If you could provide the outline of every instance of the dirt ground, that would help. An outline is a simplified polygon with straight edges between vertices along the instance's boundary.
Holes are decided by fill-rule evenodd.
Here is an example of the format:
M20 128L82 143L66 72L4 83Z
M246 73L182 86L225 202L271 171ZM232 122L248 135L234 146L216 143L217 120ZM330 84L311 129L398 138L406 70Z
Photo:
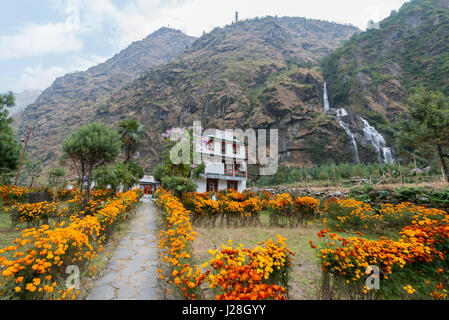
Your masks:
M310 225L306 227L300 227L292 229L288 228L274 228L268 227L266 222L263 227L239 228L232 228L220 227L216 228L195 226L194 229L198 234L193 245L196 263L201 264L210 260L211 257L207 250L219 248L223 244L227 244L228 240L232 241L234 246L239 244L243 244L245 248L255 248L259 242L271 239L276 240L278 234L287 239L287 246L295 252L295 257L289 285L289 299L294 300L303 300L318 299L319 295L318 291L321 272L317 264L317 259L315 250L310 247L309 240L316 241L318 232L322 229L319 225ZM262 218L263 222L269 218L265 215Z

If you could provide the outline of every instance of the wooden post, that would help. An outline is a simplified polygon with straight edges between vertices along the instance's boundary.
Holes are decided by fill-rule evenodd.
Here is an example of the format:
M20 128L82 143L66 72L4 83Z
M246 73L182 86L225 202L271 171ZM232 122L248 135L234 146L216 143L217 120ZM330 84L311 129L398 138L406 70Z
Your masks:
M17 186L18 180L20 173L21 169L25 154L28 142L31 134L32 128L30 127L28 131L28 133L23 150L22 156L21 159L18 170L16 176L14 186Z
M418 181L418 171L416 159L416 157L414 154L414 160L415 176L415 182L417 185Z
M448 180L445 174L443 166L441 166L442 178L442 182L443 184L448 182Z

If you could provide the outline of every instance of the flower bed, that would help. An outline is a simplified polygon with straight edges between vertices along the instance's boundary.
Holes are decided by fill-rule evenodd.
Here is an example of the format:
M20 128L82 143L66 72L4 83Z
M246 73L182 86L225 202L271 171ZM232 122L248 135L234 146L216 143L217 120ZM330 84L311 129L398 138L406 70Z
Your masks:
M397 233L403 228L412 224L413 221L428 218L438 220L443 220L446 216L446 212L442 210L422 207L407 202L396 205L390 204L382 204L378 213L369 204L352 199L332 199L326 202L322 211L323 221L325 225L335 231L349 231L353 232L360 231L366 231L383 234L388 231Z
M30 188L22 186L18 187L1 185L0 188L0 198L3 202L3 206L13 206L22 203L26 203L28 200L28 195L31 193L43 192L44 191L48 193L52 198L61 200L62 201L66 201L73 198L79 191L75 189L69 190L58 190L56 193L52 190L47 190L43 187L37 188Z
M283 227L291 226L289 227L296 227L300 225L305 225L310 221L318 217L320 204L319 200L309 197L300 197L294 200L287 192L276 196L274 199L268 201L268 207L270 211L270 224Z
M39 202L41 203L29 204L17 204L11 209L16 212L10 213L16 217L11 220L16 221L19 223L38 224L41 222L48 225L49 218L62 219L68 212L68 208L61 208L61 203L57 202Z
M218 288L217 300L264 300L268 299L285 300L287 292L285 288L288 286L288 279L294 253L286 247L286 240L279 235L276 243L272 240L259 243L259 246L253 249L245 249L240 245L233 249L232 242L228 245L214 251L208 250L213 257L209 262L213 272L208 274L207 280L211 288Z
M279 237L277 242L270 241L261 244L253 250L222 246L221 250L209 252L214 256L211 260L200 267L193 264L193 254L191 246L197 235L192 228L190 216L191 212L185 208L178 198L160 189L157 193L157 203L163 210L164 228L159 235L159 246L162 250L161 254L162 262L170 264L171 276L167 280L179 288L186 299L195 299L203 295L202 284L209 283L209 287L216 291L216 299L285 299L286 289L280 285L286 286L291 265L293 253L285 246L285 239ZM206 268L210 264L210 270L201 270ZM206 198L203 196L198 194L198 198ZM160 277L164 278L159 268Z
M229 190L230 191L220 192L216 195L216 200L213 201L211 193L189 193L184 195L181 200L183 204L192 214L192 224L202 224L215 226L217 222L222 226L251 226L259 224L259 215L263 208L261 199L255 194L250 192L240 193Z
M88 267L88 263L102 250L102 244L108 236L113 226L126 218L131 209L139 200L141 194L138 190L119 194L105 202L93 215L84 216L74 215L66 222L62 222L52 228L48 225L43 225L39 228L33 228L22 231L22 237L14 240L13 245L0 250L0 264L3 269L0 290L0 297L4 299L75 299L79 292L71 288L65 288L66 267L73 264L81 267Z
M348 199L342 199L329 201L325 207L325 221L330 228L324 230L319 233L319 237L327 239L322 246L316 246L311 242L312 247L316 248L323 271L323 294L325 298L376 299L443 299L447 298L449 275L448 271L449 259L449 216L442 210L425 208L408 203L404 203L397 205L386 204L381 206L380 212L376 212L367 204ZM397 231L400 238L396 241L382 237L377 241L366 240L360 231L368 230L377 232L385 228ZM365 284L367 273L371 274L374 265L380 269L380 288L376 290L370 290ZM359 237L344 238L331 231L338 231L349 230L354 231L358 230Z
M8 206L13 205L18 202L22 202L25 201L28 194L31 190L29 188L25 187L6 186L2 185L4 186L0 186L0 197L2 198L4 206Z

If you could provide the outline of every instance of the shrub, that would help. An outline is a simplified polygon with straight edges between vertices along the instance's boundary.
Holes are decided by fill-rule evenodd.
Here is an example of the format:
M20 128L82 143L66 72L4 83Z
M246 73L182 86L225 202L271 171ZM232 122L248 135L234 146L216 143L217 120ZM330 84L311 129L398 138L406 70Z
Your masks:
M327 229L320 232L319 237L326 238L326 242L321 246L315 246L311 241L311 246L317 250L323 272L323 288L326 292L326 298L333 299L341 298L358 299L447 299L448 279L447 270L449 246L449 216L445 215L442 219L432 220L430 216L423 217L404 228L399 233L401 237L398 241L389 240L383 237L376 241L371 241L364 239L362 234L357 238L353 237L348 239L341 237ZM380 269L381 284L379 290L371 290L365 286L365 274L370 274L370 266L376 266Z
M325 225L333 230L351 231L374 230L376 220L374 210L369 204L353 199L329 199L325 204L322 213L324 218L323 221Z
M197 188L197 185L189 178L177 176L170 176L166 177L162 177L162 187L167 190L173 192L177 197L181 198L184 193L194 192Z

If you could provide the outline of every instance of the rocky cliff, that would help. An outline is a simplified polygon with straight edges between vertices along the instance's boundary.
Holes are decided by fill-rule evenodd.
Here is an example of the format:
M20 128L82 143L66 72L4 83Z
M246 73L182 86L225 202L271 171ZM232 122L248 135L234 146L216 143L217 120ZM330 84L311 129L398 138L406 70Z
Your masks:
M39 96L42 92L43 91L33 90L24 90L23 92L19 93L13 93L15 98L15 106L8 109L9 113L10 111L10 116L13 116L21 112L28 106L34 103Z
M158 162L162 143L161 133L172 127L191 125L193 120L201 120L204 128L232 129L263 128L280 130L280 156L282 162L297 166L309 165L332 159L350 160L350 151L345 148L346 135L334 118L323 114L323 87L324 81L321 71L315 66L323 58L339 47L355 33L360 32L356 27L300 18L281 18L267 17L237 23L223 28L218 28L200 38L182 55L172 62L152 70L115 93L96 113L95 118L112 124L127 117L134 117L147 127L147 141L142 152L142 164L150 169Z
M449 94L449 0L414 0L407 3L397 12L393 11L390 16L380 22L379 27L356 35L341 48L325 59L324 66L324 75L328 82L331 105L337 108L345 108L349 114L348 120L351 129L356 137L361 155L366 160L371 158L372 151L366 149L371 145L365 140L364 125L360 117L364 118L384 136L388 145L394 144L394 123L407 115L406 100L416 87L423 86Z

